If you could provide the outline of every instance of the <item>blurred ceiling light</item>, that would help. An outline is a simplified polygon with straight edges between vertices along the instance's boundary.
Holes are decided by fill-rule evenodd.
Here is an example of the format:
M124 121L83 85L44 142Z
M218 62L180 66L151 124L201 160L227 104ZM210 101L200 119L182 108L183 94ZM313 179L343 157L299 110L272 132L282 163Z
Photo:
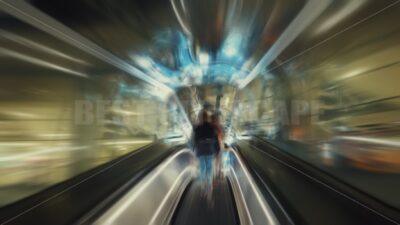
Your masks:
M50 54L57 56L82 64L89 65L87 62L80 59L75 58L52 48L46 46L30 40L15 34L0 29L0 36L5 38L11 41L18 43L27 47L37 49Z
M31 147L43 144L39 142L27 142L23 141L25 142L0 142L0 147L4 148L9 147Z
M112 145L129 144L144 144L153 142L153 140L146 139L148 140L136 140L130 141L122 140L124 141L119 140L109 141L103 142L102 145Z
M187 25L185 20L186 18L186 7L184 3L184 0L170 0L174 13L181 27L186 34L190 36L191 34L191 33ZM179 1L179 3L178 4L175 2ZM182 10L179 9L182 8Z
M134 57L134 59L138 65L142 67L142 68L149 69L152 67L152 62L150 58L149 57L141 56L138 56Z
M157 86L149 86L147 91L154 96L157 97L163 101L166 101L171 95L175 95L175 94L170 92L170 91L164 89Z
M244 88L248 84L264 70L285 50L288 45L294 41L297 36L323 12L330 4L333 0L309 0L302 10L294 19L280 36L278 39L257 64L246 77L237 84L240 89Z
M346 3L340 11L336 12L319 26L316 31L317 34L324 32L331 29L332 28L340 22L345 19L362 6L366 1L367 0L358 0L354 1L346 1Z
M229 34L225 41L224 42L222 52L225 56L230 57L232 57L238 54L238 53L243 41L243 36L238 32L234 32L230 34Z
M0 8L5 12L27 23L64 41L69 44L82 50L89 54L94 56L126 72L130 75L138 78L151 84L156 85L172 93L172 89L161 82L142 72L142 71L123 60L89 40L53 18L45 14L35 7L26 1L2 0L0 3Z
M72 137L72 134L65 133L63 134L40 134L36 135L39 137L48 138L68 138Z
M171 78L169 78L165 75L167 74L161 73L163 72L156 70L158 69L150 69L152 70L148 71L149 75L158 80L159 81L160 81L166 84L173 84L175 83L173 79Z
M137 64L139 66L144 69L147 74L156 80L165 84L170 84L174 83L169 74L170 71L161 65L155 62L148 56L143 56L137 55L139 56L134 56L133 59ZM167 90L170 91L172 90Z
M200 64L203 65L208 65L209 63L210 58L208 54L209 53L201 52L200 52L198 57L199 61Z
M3 55L11 57L30 63L40 66L41 66L56 70L70 74L86 78L90 77L86 74L63 67L49 62L39 59L26 55L19 53L15 51L3 48L0 47L0 56Z
M58 147L45 149L41 150L18 154L15 155L5 156L0 157L0 162L15 161L23 159L32 159L32 157L37 156L42 156L51 157L50 154L60 152L64 154L67 152L76 151L86 149L89 147L87 146L79 146L75 147L69 146L61 146L63 147ZM55 155L51 156L54 157Z
M114 109L116 108L112 109L112 112L124 115L135 116L139 115L143 115L143 113L141 113L133 111L126 110L120 109Z
M340 80L348 79L361 74L365 72L367 70L363 69L359 68L360 69L354 69L350 71L349 72L344 74L340 76L339 75L337 79Z
M19 119L32 119L37 118L37 115L29 113L21 112L8 111L5 111L1 112L1 114L11 117L17 117Z
M358 142L365 144L372 144L381 145L385 146L390 147L400 148L400 138L392 139L382 139L371 137L366 137L348 136L340 136L335 138L335 139L340 140L346 140Z
M224 54L229 57L235 56L237 53L237 49L231 46L230 46L225 49L224 50Z

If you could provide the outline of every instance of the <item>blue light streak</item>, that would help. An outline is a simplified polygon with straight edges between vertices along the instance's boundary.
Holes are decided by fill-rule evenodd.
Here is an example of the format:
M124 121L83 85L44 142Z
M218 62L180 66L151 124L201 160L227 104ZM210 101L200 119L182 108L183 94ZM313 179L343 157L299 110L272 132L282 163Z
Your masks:
M245 43L243 36L237 32L228 35L221 48L213 60L207 52L203 52L196 58L192 51L192 42L181 32L167 30L158 34L153 40L152 48L144 50L140 55L136 55L132 57L138 67L149 75L173 88L183 85L201 84L206 82L221 83L227 83L232 82L232 78L244 73L242 69L245 59L244 51Z

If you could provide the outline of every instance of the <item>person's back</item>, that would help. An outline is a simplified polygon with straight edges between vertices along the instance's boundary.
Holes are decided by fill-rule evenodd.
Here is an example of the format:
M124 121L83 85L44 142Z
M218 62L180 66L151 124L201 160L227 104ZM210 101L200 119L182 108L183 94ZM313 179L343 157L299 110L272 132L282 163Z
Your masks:
M212 155L216 153L217 149L215 149L216 143L218 143L218 138L215 129L211 124L206 122L202 124L195 127L194 132L194 137L195 151L197 156L208 155Z
M202 185L203 195L207 196L208 202L211 202L213 187L212 183L214 174L214 169L213 164L215 156L217 151L216 147L216 143L218 143L218 139L216 131L214 127L211 123L211 119L207 112L204 111L199 114L199 125L194 128L194 139L193 137L195 153L198 157L199 163L199 170L200 180Z

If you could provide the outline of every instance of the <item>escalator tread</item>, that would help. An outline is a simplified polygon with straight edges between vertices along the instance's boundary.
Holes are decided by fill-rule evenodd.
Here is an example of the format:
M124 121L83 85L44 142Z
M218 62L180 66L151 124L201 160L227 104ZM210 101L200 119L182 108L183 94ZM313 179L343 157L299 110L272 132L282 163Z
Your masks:
M236 209L235 204L228 180L224 179L219 182L215 187L213 195L213 199L214 203L212 207L210 207L206 199L201 196L200 182L197 180L193 181L186 192L183 196L172 222L172 224L178 225L182 224L201 225L205 224L210 225L218 225L222 224L227 225L232 225L239 224L239 222Z

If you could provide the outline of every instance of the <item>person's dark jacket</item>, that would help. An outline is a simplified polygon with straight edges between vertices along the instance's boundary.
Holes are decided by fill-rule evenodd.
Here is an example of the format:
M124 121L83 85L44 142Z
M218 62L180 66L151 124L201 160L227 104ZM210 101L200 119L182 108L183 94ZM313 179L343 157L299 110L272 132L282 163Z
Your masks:
M218 150L217 151L216 147L218 143L218 139L217 134L215 129L212 125L208 123L204 123L204 124L199 125L194 128L194 142L195 152L197 156L208 155L216 154Z

